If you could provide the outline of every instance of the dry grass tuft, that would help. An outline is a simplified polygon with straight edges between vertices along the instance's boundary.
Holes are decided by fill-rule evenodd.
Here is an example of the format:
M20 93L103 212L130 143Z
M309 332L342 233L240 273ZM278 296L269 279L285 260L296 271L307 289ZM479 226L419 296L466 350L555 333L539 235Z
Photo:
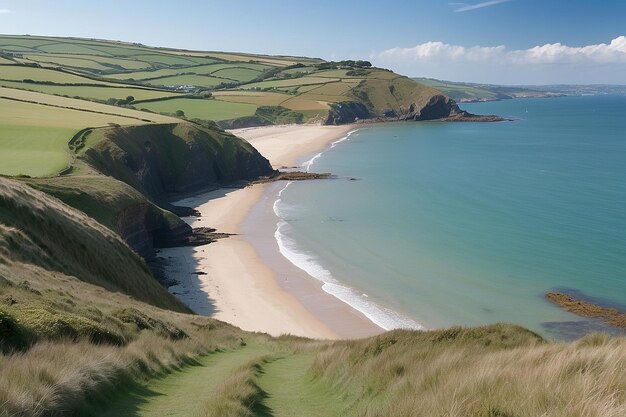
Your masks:
M626 339L612 339L604 335L592 335L571 344L544 343L533 335L512 326L497 325L474 329L455 329L423 333L407 332L392 332L376 338L353 342L339 342L319 353L311 370L314 376L345 392L353 403L353 415L366 417L381 416L429 416L522 417L529 416L574 417L614 417L626 415Z

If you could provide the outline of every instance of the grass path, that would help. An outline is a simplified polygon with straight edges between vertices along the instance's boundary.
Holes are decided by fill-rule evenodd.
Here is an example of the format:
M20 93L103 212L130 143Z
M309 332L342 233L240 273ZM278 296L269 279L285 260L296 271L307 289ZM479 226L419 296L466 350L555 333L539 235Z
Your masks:
M102 417L126 416L135 417L173 417L178 416L183 417L192 416L200 406L203 400L211 396L214 388L235 369L255 357L268 352L266 347L259 344L251 344L239 350L215 353L199 359L200 364L196 366L190 366L181 371L153 381L146 386L129 393L121 400L113 404L105 413L101 414Z
M266 394L263 403L267 410L266 416L279 417L337 417L345 414L345 402L339 393L333 391L327 386L312 380L307 372L314 358L314 353L305 352L287 356L264 365L263 370L258 379L258 385Z

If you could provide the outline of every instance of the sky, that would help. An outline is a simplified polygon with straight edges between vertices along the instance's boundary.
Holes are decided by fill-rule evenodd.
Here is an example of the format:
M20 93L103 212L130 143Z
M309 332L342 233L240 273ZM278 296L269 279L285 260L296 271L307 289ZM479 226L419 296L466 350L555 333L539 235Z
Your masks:
M464 2L431 0L341 1L318 0L311 2L281 0L163 1L132 0L84 1L56 0L0 0L0 33L86 37L140 42L148 45L203 50L212 50L319 57L327 60L364 59L404 75L458 81L518 85L567 83L584 84L603 83L626 84L626 0L468 0Z

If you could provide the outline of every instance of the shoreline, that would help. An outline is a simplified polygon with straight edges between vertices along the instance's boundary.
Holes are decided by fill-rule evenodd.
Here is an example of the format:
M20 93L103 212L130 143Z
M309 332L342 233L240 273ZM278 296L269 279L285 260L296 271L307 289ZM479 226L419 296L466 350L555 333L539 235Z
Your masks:
M202 216L183 219L194 227L212 227L221 232L235 235L204 246L161 249L159 256L165 258L167 276L178 281L170 290L199 314L207 315L250 331L266 332L272 335L290 334L320 339L336 339L364 337L384 332L363 314L322 289L323 284L289 262L280 252L274 236L276 220L272 207L280 189L285 188L286 180L274 183L257 184L241 189L219 189L180 200L174 204L194 207ZM285 125L237 129L230 132L247 140L269 160L273 167L282 169L297 168L300 160L323 151L354 129L354 125L340 126Z

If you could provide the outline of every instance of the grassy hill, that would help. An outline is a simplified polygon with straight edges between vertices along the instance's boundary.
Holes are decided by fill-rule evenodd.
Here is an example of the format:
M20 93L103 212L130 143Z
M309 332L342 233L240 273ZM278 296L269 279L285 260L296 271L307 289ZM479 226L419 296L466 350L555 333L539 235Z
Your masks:
M148 47L143 45L102 40L1 35L0 43L0 86L127 106L144 111L206 121L211 120L225 127L288 123L345 121L346 117L328 117L342 103L357 103L367 107L359 112L359 118L369 118L408 112L409 107L422 108L428 101L416 103L405 100L412 95L436 95L440 93L390 71L376 68L364 61L325 62L319 59L205 51L191 51ZM363 96L365 90L371 90L373 97ZM435 116L445 118L445 112Z

